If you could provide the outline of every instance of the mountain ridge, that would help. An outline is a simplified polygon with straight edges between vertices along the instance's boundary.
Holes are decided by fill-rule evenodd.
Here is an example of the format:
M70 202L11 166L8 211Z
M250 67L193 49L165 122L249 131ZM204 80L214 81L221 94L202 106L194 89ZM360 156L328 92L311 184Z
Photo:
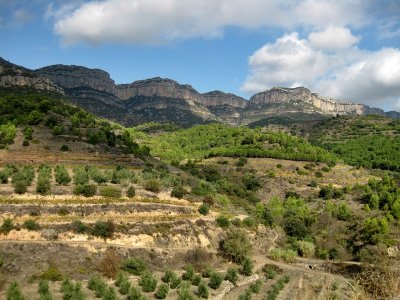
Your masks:
M396 118L400 118L400 113L392 111L386 113L381 109L348 101L338 101L331 98L321 96L304 87L289 88L277 87L255 94L248 100L234 94L220 91L213 91L201 93L188 84L182 84L172 79L156 77L148 79L134 81L126 84L116 84L108 72L100 69L93 69L81 66L56 64L33 70L19 67L25 75L38 81L39 89L58 91L67 95L72 102L85 108L92 112L104 117L110 118L125 125L136 125L140 122L159 121L174 122L186 126L207 122L220 122L232 125L247 125L261 120L265 118L274 118L278 116L295 116L299 113L303 119L305 115L314 120L316 115L322 118L339 115L363 115L374 114ZM22 74L17 74L18 81L12 76L4 76L3 71L11 66L14 70L18 70L19 66L15 65L4 60L0 60L0 66L7 65L0 70L0 86L14 85L19 86L29 85L34 86L35 82L27 83L21 82ZM196 122L189 121L192 117Z

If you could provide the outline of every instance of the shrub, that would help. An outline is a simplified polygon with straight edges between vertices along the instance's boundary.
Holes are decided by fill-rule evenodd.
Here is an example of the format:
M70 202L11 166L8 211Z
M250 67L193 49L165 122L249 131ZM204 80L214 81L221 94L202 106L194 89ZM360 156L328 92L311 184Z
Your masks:
M254 218L250 217L245 217L247 218L243 219L242 224L246 226L247 227L255 227L256 225L256 220Z
M165 284L161 284L158 288L157 293L156 291L155 297L158 299L164 299L168 296L169 292L169 288L168 285Z
M263 270L266 274L266 279L274 279L276 275L276 271L270 266L266 265L263 268Z
M1 226L0 227L0 231L1 233L5 233L8 234L13 228L14 230L14 227L12 219L8 218L5 218Z
M38 193L42 195L46 195L50 194L51 188L51 184L49 179L39 176L39 178L37 182L36 191Z
M18 181L14 183L14 192L18 194L23 194L27 192L27 187L28 185L26 181L20 180L22 181Z
M186 282L183 282L180 287L179 291L178 292L178 300L193 300L195 299L194 296L190 290L190 283Z
M104 197L115 198L120 198L122 194L122 192L120 188L108 186L105 186L100 188L100 195Z
M194 270L193 266L189 265L187 267L186 265L185 271L182 275L182 279L187 281L191 281L193 279L194 275Z
M74 170L74 174L73 179L75 184L78 185L83 185L88 183L89 182L89 178L88 174L84 168L75 168Z
M49 294L49 285L47 281L45 280L40 280L38 284L38 291L41 296L47 294Z
M102 300L116 300L117 298L116 292L114 288L113 287L110 287L106 288L104 293L102 297Z
M197 293L196 293L198 297L207 299L209 296L209 291L207 286L204 282L200 282L197 289Z
M127 191L127 193L126 191L127 197L132 198L135 196L136 192L135 188L133 187L135 186L130 186Z
M309 183L310 188L311 187L315 187L314 188L318 187L318 185L317 181L313 180Z
M285 231L288 236L299 238L303 238L305 237L309 234L309 230L305 223L301 218L293 216L291 216L284 219L284 223L283 226Z
M249 286L249 290L253 293L258 294L260 291L262 285L262 281L261 280L257 280L257 281Z
M134 275L141 275L145 273L146 269L146 265L144 261L138 258L129 258L124 261L122 266L122 270Z
M65 130L63 126L61 125L57 125L53 127L53 134L55 135L59 135L63 134Z
M191 281L192 285L197 286L198 286L201 281L202 281L202 277L198 274L196 274L192 279Z
M298 244L298 251L301 256L304 257L308 258L313 256L315 253L315 246L312 242L306 241L298 241L297 246Z
M105 239L107 238L111 238L112 237L115 230L115 224L110 220L106 221L108 222L101 221L97 221L94 225L92 230L92 234L95 236L101 237Z
M30 144L28 140L24 140L22 144L25 148L26 147L30 145Z
M214 271L212 268L209 267L205 269L202 273L202 277L205 278L209 278Z
M14 281L15 282L12 282L7 290L6 295L6 299L9 300L24 300L26 299L22 293L21 289L18 283Z
M229 268L227 271L226 275L225 276L225 280L227 280L231 282L232 284L236 285L238 278L238 274L236 268Z
M244 157L240 157L236 163L237 168L238 167L242 167L247 163L247 159Z
M23 227L31 231L39 230L40 228L39 224L34 220L33 219L29 219L27 220L23 223Z
M189 264L193 266L196 270L203 270L210 258L211 258L209 253L202 248L200 247L195 247L195 248L188 250L185 255L185 261Z
M157 284L157 280L151 273L147 272L140 276L139 284L142 288L143 291L148 293L150 292L154 292L154 291L156 288Z
M8 176L5 171L0 171L0 183L3 184L7 184L8 182Z
M134 286L132 286L129 293L129 300L144 300L148 299L144 296L143 295L139 290L139 289Z
M288 262L294 262L296 257L297 257L297 253L293 250L292 249L288 249L274 248L276 249L272 249L269 253L269 256L274 260Z
M98 266L98 270L106 277L111 278L115 278L115 277L120 269L121 265L121 258L117 251L112 248L110 248L105 251L104 255L99 262ZM128 287L127 293L129 292L129 288Z
M65 186L67 185L71 182L71 178L65 166L57 166L55 169L55 179L57 183L57 184Z
M95 274L89 277L87 288L95 292L96 297L99 298L103 296L106 290L107 286L103 279L97 274Z
M155 192L153 193L158 193L162 190L161 189L160 181L156 179L150 179L144 182L144 188L148 191Z
M183 198L184 195L187 194L187 190L181 186L177 186L176 188L175 186L171 192L171 196L174 197L178 198L179 199Z
M209 205L205 203L204 203L199 207L198 212L203 215L207 215L209 212Z
M128 278L126 276L125 279L123 279L120 283L119 288L119 292L123 295L128 295L128 294L130 290L131 284Z
M61 281L64 277L62 273L60 272L56 266L51 266L43 272L40 276L40 277L42 280L55 281Z
M259 189L261 186L261 181L253 175L246 174L243 178L242 181L247 190L249 190L253 191Z
M213 289L218 289L220 286L223 280L223 277L219 274L217 272L213 272L210 276L209 282L209 286Z
M74 189L74 194L77 195L82 195L86 197L91 197L95 195L97 191L97 187L95 185L89 184L82 184L84 185L78 184L80 185L76 185Z
M249 258L245 258L242 263L241 266L241 274L248 276L250 276L252 274L253 268L254 267L252 262Z
M65 144L63 144L60 148L61 151L65 152L69 151L69 146Z
M216 221L218 226L224 228L225 228L229 227L230 223L230 219L229 221L228 217L222 215L218 217L217 216Z
M320 178L324 177L323 176L322 172L321 171L317 171L316 173L315 171L315 177Z
M88 230L88 226L83 223L83 222L79 220L76 220L72 222L70 226L72 231L76 233L84 233Z
M241 229L236 228L229 230L226 234L226 238L222 241L221 248L222 252L231 259L236 262L241 262L247 257L251 250L251 245L248 238L247 234Z

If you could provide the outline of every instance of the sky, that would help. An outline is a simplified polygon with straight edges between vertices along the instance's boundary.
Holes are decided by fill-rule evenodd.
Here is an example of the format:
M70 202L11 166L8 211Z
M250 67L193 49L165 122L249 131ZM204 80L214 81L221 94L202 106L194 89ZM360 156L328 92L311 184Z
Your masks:
M0 56L16 64L34 69L53 64L81 65L91 68L99 68L108 72L116 83L129 83L134 81L158 76L173 79L183 84L190 84L200 92L219 90L237 94L247 99L254 94L276 86L289 87L304 86L323 96L341 100L348 100L388 110L400 110L400 0L154 0L0 0Z

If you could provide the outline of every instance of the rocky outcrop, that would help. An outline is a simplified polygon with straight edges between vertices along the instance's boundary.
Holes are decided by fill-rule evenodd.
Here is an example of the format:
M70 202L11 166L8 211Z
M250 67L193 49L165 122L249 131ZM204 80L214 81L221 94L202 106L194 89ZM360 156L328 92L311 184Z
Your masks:
M5 60L0 58L0 87L6 87L4 88L13 87L23 87L52 92L63 93L63 90L52 82L52 80L38 76L34 74L29 70L25 68L12 64Z
M204 100L203 104L208 107L213 106L219 106L226 105L231 106L237 108L245 108L248 103L248 101L243 98L236 95L230 93L226 93L219 91L214 91L202 94Z

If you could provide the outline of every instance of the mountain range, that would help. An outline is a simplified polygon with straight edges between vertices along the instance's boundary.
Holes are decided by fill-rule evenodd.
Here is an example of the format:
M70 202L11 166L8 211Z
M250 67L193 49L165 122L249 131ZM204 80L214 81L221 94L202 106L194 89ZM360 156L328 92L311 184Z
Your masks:
M187 127L197 124L212 122L219 122L237 126L242 125L262 125L279 122L298 122L318 120L337 115L363 115L374 114L399 119L400 113L395 111L385 112L381 109L351 102L335 101L334 99L322 97L304 87L289 88L277 87L254 95L248 100L233 94L216 91L205 93L200 93L191 86L179 83L170 79L156 78L136 81L129 84L115 84L108 73L99 69L91 69L81 66L53 65L35 70L31 70L11 63L0 58L0 87L26 87L64 94L69 101L88 110L93 113L128 126L136 125L147 122L171 122Z

